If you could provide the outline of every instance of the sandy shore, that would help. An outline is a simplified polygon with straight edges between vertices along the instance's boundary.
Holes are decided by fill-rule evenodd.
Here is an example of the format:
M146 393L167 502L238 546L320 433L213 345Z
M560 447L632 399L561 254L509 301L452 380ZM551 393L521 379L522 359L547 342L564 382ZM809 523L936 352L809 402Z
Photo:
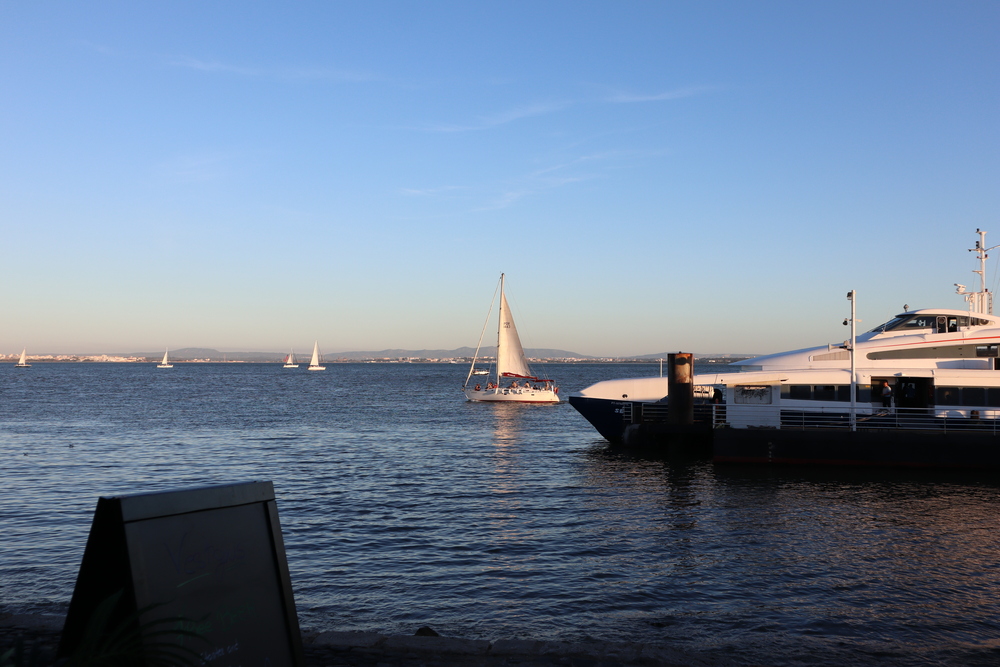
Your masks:
M498 667L504 665L531 667L557 665L575 667L645 666L654 667L724 667L718 660L705 660L692 653L657 645L638 643L589 642L583 643L505 639L491 641L432 636L391 636L361 632L312 632L305 630L302 635L307 667L371 666L440 667ZM37 653L39 662L26 664L52 665L63 622L61 616L0 614L0 656L19 641L27 654Z

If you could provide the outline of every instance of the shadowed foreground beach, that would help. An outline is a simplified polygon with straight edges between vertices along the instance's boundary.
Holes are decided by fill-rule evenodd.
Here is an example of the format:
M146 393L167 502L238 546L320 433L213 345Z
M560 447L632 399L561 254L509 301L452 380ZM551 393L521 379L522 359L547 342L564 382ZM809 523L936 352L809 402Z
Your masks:
M640 643L589 642L577 643L514 639L490 641L431 636L390 636L360 632L332 632L318 633L306 631L302 633L307 667L372 666L442 667L450 666L473 667L490 667L506 665L530 667L556 665L575 667L610 667L618 665L660 667L723 667L718 660L705 660L683 651ZM20 642L26 659L13 665L52 665L64 619L58 616L0 614L0 656Z

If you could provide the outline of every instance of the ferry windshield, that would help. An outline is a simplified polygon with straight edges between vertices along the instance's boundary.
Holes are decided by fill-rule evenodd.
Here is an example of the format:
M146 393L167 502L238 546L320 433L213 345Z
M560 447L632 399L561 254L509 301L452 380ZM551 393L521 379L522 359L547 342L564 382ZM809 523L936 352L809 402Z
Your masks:
M913 332L930 329L938 333L955 332L960 327L967 327L970 323L970 318L966 316L923 314L916 314L912 315L901 315L873 329L868 333L878 333L890 331ZM975 318L971 322L977 325L986 321Z

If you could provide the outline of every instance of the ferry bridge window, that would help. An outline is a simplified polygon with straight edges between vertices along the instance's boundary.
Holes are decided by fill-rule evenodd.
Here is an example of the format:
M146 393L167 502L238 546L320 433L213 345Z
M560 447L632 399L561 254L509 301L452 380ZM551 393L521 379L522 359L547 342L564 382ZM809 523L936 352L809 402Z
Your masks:
M904 330L914 330L931 328L935 326L937 317L933 315L923 315L912 317L897 328Z
M871 330L873 332L879 332L896 330L907 331L912 331L935 328L937 323L937 316L933 315L912 315L908 316L899 316Z
M961 392L962 396L962 406L981 406L985 405L986 396L986 392L985 388L977 387L964 387Z
M869 333L876 332L882 332L892 330L901 323L906 321L910 318L907 316L899 316L901 317L896 317L887 322L876 327L869 331Z

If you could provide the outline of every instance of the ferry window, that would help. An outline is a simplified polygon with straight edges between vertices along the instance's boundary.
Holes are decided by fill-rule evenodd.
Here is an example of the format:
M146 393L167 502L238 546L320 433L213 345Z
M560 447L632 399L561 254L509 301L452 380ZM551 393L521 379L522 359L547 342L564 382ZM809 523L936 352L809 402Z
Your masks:
M985 388L975 387L964 387L961 392L962 396L962 405L967 406L982 406L985 404L986 396L986 392Z
M836 392L835 386L829 385L817 385L814 389L814 400L818 400L831 401L835 400Z
M857 393L856 402L870 402L872 398L871 384L859 384L857 387Z
M836 401L850 402L850 395L851 385L840 385L836 387L837 391Z
M894 329L902 323L910 319L910 316L904 316L898 316L885 323L878 326L869 331L871 333L889 331Z
M1000 407L1000 387L991 387L987 389L987 400L985 405L992 407Z
M929 315L923 316L915 316L903 324L901 328L909 330L912 329L918 329L931 328L936 325L937 316Z
M957 318L958 322L958 326L965 327L969 326L970 322L970 318L966 316L961 316Z
M948 405L960 405L960 388L956 387L937 387L935 393L935 402L937 406Z
M979 318L972 318L972 325L977 326L981 326L988 325L991 321Z
M976 347L976 357L997 357L1000 351L997 344L990 345L981 345Z
M812 398L811 393L811 385L788 385L787 388L788 389L787 398L798 400L809 400Z

